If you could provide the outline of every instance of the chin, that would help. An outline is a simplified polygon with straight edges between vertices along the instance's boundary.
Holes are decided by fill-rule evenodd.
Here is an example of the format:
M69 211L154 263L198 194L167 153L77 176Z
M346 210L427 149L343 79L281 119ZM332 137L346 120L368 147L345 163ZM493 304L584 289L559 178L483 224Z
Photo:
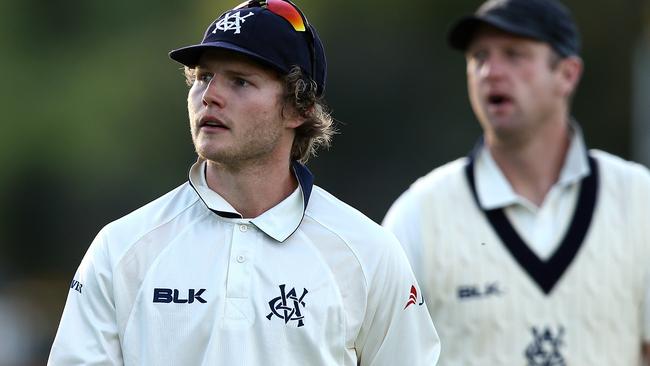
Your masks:
M202 158L206 160L217 162L220 162L225 159L222 155L217 152L213 151L209 151L197 150L197 154Z
M196 150L198 156L205 160L221 165L228 166L236 166L241 163L242 159L239 155L227 152L227 151L211 149L203 150Z
M220 160L220 156L224 154L223 153L217 149L212 148L209 146L204 146L200 144L195 144L195 150L198 156L206 160L216 161Z
M492 130L499 131L506 131L515 130L519 128L520 123L510 116L493 116L488 119L487 123Z

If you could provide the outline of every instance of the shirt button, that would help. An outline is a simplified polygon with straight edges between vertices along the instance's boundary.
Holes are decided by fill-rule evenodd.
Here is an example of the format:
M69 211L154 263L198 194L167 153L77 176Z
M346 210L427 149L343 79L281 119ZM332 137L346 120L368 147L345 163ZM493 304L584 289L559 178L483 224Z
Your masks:
M248 226L243 224L239 226L240 231L242 232L246 232L248 230Z
M238 263L242 263L246 261L246 260L245 256L241 255L238 255L236 258L236 259Z

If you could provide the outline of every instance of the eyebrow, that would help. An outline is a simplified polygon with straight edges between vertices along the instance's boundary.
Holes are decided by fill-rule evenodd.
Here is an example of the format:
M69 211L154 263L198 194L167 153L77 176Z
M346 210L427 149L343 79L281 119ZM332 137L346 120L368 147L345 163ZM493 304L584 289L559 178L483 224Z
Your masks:
M246 77L256 77L254 76L262 77L262 72L255 70L251 70L249 67L237 65L230 65L225 67L221 68L221 72L223 72L229 75L241 76ZM197 70L207 70L210 68L205 64L199 64L194 68Z

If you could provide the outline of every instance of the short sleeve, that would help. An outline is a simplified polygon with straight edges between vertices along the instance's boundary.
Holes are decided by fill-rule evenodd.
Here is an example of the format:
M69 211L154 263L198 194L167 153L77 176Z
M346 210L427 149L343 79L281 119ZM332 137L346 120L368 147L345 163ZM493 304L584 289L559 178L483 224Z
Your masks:
M426 365L436 365L440 351L440 342L416 280L402 249L394 239L384 252L377 268L369 283L367 309L357 344L357 352L362 366Z
M58 330L49 355L48 366L72 366L76 365L95 366L122 365L123 361L118 333L113 295L111 266L106 251L106 241L104 232L100 232L89 248L71 282L67 299Z

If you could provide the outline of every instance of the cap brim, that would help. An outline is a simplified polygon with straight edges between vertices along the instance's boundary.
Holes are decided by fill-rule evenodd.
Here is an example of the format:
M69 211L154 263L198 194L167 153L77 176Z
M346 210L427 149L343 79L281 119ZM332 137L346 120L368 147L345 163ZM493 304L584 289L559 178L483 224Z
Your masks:
M186 66L191 68L195 67L199 64L200 58L205 51L209 49L224 49L236 52L248 56L261 63L284 73L289 72L280 65L275 64L270 60L246 49L228 42L219 41L183 47L169 52L169 57L174 60Z
M544 40L541 35L525 27L495 16L484 15L482 16L469 16L462 18L453 25L448 33L447 41L450 47L461 51L465 51L474 37L476 31L480 25L488 25L506 32L521 36L540 40Z

